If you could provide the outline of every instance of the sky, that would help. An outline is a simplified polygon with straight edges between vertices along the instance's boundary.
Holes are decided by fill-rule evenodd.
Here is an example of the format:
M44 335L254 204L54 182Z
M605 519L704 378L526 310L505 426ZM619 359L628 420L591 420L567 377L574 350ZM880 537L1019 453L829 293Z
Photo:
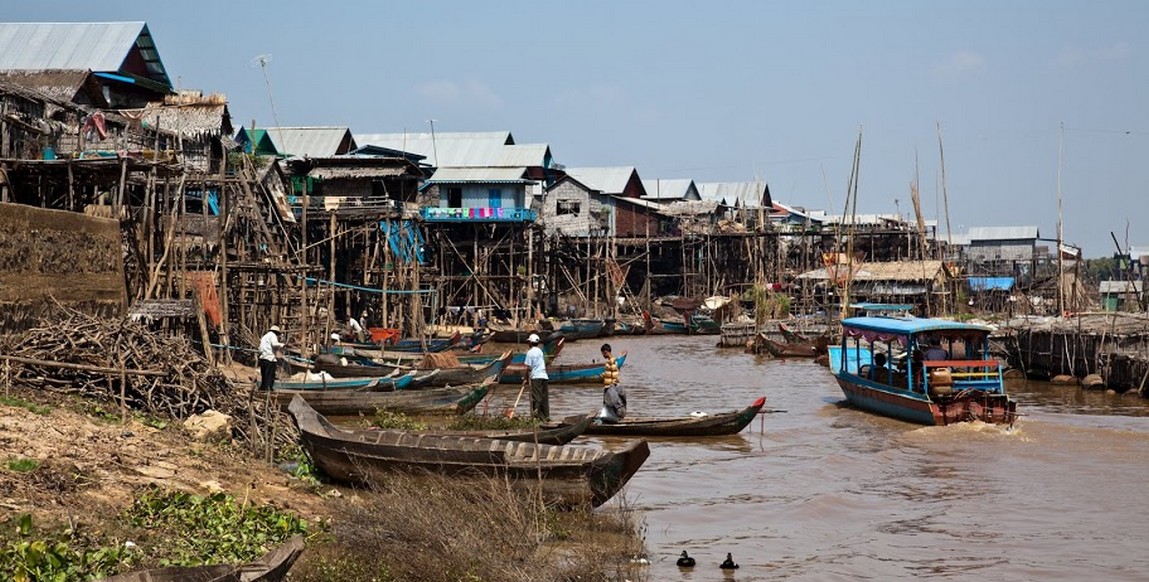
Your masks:
M972 226L1038 226L1043 238L1056 239L1060 191L1065 242L1080 246L1087 258L1112 255L1117 242L1149 249L1149 37L1149 1L837 1L545 1L297 2L293 1L56 3L7 1L1 18L8 21L146 21L170 76L180 88L226 93L235 126L346 125L355 133L427 132L476 131L511 131L517 143L549 143L556 161L566 166L635 166L644 179L691 178L699 182L766 180L776 201L840 214L845 203L855 144L861 134L857 212L912 214L910 183L918 176L924 214L946 232L946 198L950 230L960 234Z

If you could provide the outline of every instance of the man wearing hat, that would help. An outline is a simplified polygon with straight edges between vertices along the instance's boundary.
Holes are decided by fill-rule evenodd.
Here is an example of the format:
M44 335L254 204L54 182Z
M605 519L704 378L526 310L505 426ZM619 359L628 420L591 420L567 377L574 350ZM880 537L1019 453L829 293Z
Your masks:
M546 370L545 356L540 346L540 337L532 332L527 339L527 343L531 346L525 356L524 364L530 369L529 380L531 390L530 395L531 413L534 418L544 421L549 420L549 407L548 376Z
M274 384L277 364L277 351L283 348L284 344L279 341L280 328L276 325L272 325L267 333L262 336L259 345L259 365L261 377L260 390L271 390Z

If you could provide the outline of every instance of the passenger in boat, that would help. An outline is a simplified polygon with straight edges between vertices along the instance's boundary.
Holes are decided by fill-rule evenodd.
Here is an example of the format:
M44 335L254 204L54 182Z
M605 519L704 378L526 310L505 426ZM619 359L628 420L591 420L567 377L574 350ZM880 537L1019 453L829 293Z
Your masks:
M605 362L603 377L604 390L603 395L603 406L596 419L603 423L614 424L625 418L627 405L626 392L619 382L619 369L612 352L610 344L603 344L600 349Z
M928 342L928 347L924 355L924 359L928 361L944 361L950 359L950 355L948 351L941 346L941 343L939 338L935 336L930 338Z
M888 385L890 376L887 366L887 357L885 353L878 352L873 358L873 366L870 370L870 379L876 382Z
M530 383L530 397L532 417L544 421L549 420L549 406L548 377L546 370L545 356L540 346L541 341L538 335L532 333L527 337L527 342L531 347L526 353L524 363L530 370L529 375L524 379L524 383Z

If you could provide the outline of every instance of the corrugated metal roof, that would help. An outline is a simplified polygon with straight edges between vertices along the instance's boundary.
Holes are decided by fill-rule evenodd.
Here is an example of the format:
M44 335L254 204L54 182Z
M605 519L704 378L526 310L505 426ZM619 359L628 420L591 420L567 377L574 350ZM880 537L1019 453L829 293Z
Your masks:
M1105 294L1112 294L1133 293L1140 294L1143 288L1144 282L1140 280L1134 281L1117 281L1109 280L1100 282L1100 293Z
M329 157L344 153L340 148L345 137L351 135L348 127L266 127L265 129L275 145L278 152L284 155L299 157ZM349 148L353 150L356 146L353 137Z
M689 198L693 181L688 178L684 179L643 179L642 181L646 194L643 198L650 200L684 200Z
M695 183L702 199L714 201L727 206L746 208L756 208L760 206L765 196L767 185L766 181L751 181L747 182L717 182Z
M425 156L428 163L442 167L511 167L510 163L515 156L525 155L533 150L518 149L507 151L507 147L515 147L510 132L501 131L497 132L448 132L432 134L426 133L358 134L355 139L359 145L375 145L417 154ZM541 161L524 164L513 164L519 166L541 165Z
M436 170L432 177L425 181L429 184L434 183L521 183L525 184L534 182L523 178L526 171L525 167L513 168L466 167L441 167Z
M108 22L98 23L56 22L52 23L10 22L0 24L0 70L90 70L98 72L119 72L130 51L138 44L148 66L150 78L171 86L145 22Z
M623 194L631 177L637 170L632 166L622 166L620 167L594 167L566 168L566 173L592 189L598 190L608 194Z
M1039 238L1038 226L995 226L993 227L971 227L968 232L971 243L979 241L1018 240L1029 240Z

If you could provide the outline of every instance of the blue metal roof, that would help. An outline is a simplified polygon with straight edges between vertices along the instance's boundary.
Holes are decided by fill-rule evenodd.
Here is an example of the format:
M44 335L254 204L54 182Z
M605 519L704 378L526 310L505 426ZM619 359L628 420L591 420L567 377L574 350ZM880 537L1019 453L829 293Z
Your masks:
M913 309L915 306L911 304L892 304L872 302L851 303L849 307L867 311L890 311L907 312Z
M995 329L989 326L965 323L939 319L907 317L855 317L842 320L843 327L870 331L891 333L899 335L913 335L926 332L939 331L978 331L991 332Z

